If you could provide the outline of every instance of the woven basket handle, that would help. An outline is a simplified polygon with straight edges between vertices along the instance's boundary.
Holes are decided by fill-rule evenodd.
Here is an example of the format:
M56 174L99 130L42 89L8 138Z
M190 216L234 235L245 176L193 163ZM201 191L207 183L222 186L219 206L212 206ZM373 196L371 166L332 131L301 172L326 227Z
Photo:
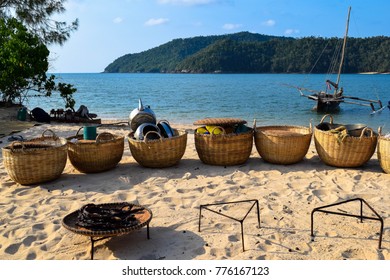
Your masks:
M58 136L50 129L46 129L44 132L43 130L42 137L45 137L45 133L48 132L49 132L53 135L50 136L46 136L49 137L50 137L54 139L55 140L59 139L58 138Z
M162 136L160 135L161 134L155 131L149 131L145 134L144 138L144 142L147 143L148 141L147 136L151 133L157 134L159 136L161 143L162 141Z
M80 127L76 133L76 136L78 136L80 131L84 128L82 127Z
M324 123L322 122L326 119L325 118L329 116L330 120L330 124L333 124L333 116L329 114L327 114L323 116L320 122L320 123Z
M96 143L98 143L106 141L110 141L115 140L115 138L111 133L107 132L103 132L99 134L98 135L96 139ZM109 138L111 139L104 139L105 137Z
M382 129L381 125L378 129L378 135L381 135L382 133Z
M255 122L257 122L256 119L254 119L253 124L253 130L257 129L256 128L257 123Z
M218 128L222 130L224 135L225 133L226 135L226 132L223 127L217 126L215 126L210 133L212 138L214 134L215 135L213 132L214 132L214 130Z
M364 138L364 135L367 130L371 132L370 138L371 137L373 137L373 133L374 133L372 129L368 127L365 127L362 131L360 136L360 140L363 136Z
M14 152L14 145L17 144L21 145L22 147L22 151L24 151L25 146L23 142L21 141L13 141L10 146L12 152Z

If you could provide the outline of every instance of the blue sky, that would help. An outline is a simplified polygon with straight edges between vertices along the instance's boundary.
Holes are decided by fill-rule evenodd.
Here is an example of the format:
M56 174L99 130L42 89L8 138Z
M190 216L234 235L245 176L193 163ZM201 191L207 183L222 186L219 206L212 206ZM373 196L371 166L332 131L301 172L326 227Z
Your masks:
M69 0L65 4L66 12L57 18L70 22L75 19L79 18L79 28L63 46L49 46L51 53L51 72L60 73L102 72L107 65L120 56L130 53L137 53L160 45L177 38L186 38L198 36L217 35L246 31L268 35L289 36L298 38L310 36L331 37L343 37L348 7L352 5L350 32L350 37L368 37L381 35L390 36L390 22L389 17L390 1L385 0L223 0Z

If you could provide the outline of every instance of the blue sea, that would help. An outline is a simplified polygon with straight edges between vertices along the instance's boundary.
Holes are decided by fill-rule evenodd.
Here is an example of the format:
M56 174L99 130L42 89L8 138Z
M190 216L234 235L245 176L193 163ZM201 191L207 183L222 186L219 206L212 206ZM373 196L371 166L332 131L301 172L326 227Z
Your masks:
M62 74L55 74L59 82L73 84L77 91L74 95L76 102L75 110L81 105L86 105L91 113L95 113L102 119L127 120L131 111L137 107L139 98L154 111L158 120L165 119L172 123L191 124L197 120L209 117L231 117L245 119L251 127L255 118L257 126L268 125L299 125L308 126L310 122L314 125L319 123L323 115L312 110L316 102L300 96L299 90L291 86L304 87L319 90L326 90L325 75L317 74L306 75L302 74L146 74L142 73L130 74L84 73L80 74L72 73ZM345 95L353 96L370 99L381 99L385 106L390 99L390 75L375 75L349 74L342 76L341 86L343 86ZM390 132L390 110L387 109L374 115L370 114L371 108L350 104L341 104L341 110L337 114L333 114L334 122L346 124L361 123L368 125L376 131L382 125L384 132ZM30 98L27 104L28 109L40 107L47 111L64 107L64 102L58 93L49 98Z

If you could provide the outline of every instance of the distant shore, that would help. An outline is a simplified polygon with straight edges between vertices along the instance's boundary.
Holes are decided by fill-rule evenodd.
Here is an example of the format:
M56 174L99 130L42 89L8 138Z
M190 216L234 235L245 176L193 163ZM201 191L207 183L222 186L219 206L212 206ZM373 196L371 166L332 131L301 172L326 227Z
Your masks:
M390 72L362 72L358 74L371 75L381 75L381 74L385 75L390 74Z

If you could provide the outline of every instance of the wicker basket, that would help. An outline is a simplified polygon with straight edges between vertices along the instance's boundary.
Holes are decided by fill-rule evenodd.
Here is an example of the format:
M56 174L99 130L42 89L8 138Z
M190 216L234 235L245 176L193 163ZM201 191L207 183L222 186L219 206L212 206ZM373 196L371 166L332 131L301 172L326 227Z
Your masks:
M310 146L312 135L312 129L308 127L298 126L265 126L261 127L256 127L254 135L255 143L256 148L259 154L265 161L276 164L292 164L301 161L305 156Z
M124 149L124 137L105 132L98 134L96 140L83 140L83 135L76 135L76 136L67 138L68 142L68 156L73 166L79 171L83 173L96 173L106 171L115 168L120 161L122 157ZM71 140L73 139L77 139L77 141Z
M172 166L178 164L185 152L187 141L187 132L183 130L178 130L174 129L174 136L169 138L164 138L158 133L153 131L149 131L145 136L144 140L138 140L134 139L134 132L131 132L128 136L128 141L130 150L133 157L141 166L153 168L163 168ZM151 133L159 134L157 135L161 138L153 140L149 140L147 135Z
M253 129L249 129L247 132L241 133L225 133L216 135L212 133L210 134L206 134L194 133L195 145L198 155L201 161L206 164L213 165L227 166L243 164L247 161L251 153L253 144ZM218 128L224 130L223 126Z
M377 154L380 165L382 169L385 173L390 174L390 138L388 137L383 137L381 134L381 127L379 130L378 144L377 149Z
M314 138L316 150L320 158L325 164L336 167L358 167L369 161L375 151L377 143L377 135L372 129L367 127L361 130L360 136L356 136L346 135L342 138L338 137L337 134L332 133L332 130L325 131L318 128L320 126L314 127ZM326 116L324 116L321 121L322 122Z
M31 185L51 181L58 178L62 173L65 167L67 159L67 148L66 139L57 137L52 130L45 130L41 137L22 142L16 141L7 146L2 148L3 162L5 169L12 180L23 185ZM51 136L45 136L46 131L52 134Z

